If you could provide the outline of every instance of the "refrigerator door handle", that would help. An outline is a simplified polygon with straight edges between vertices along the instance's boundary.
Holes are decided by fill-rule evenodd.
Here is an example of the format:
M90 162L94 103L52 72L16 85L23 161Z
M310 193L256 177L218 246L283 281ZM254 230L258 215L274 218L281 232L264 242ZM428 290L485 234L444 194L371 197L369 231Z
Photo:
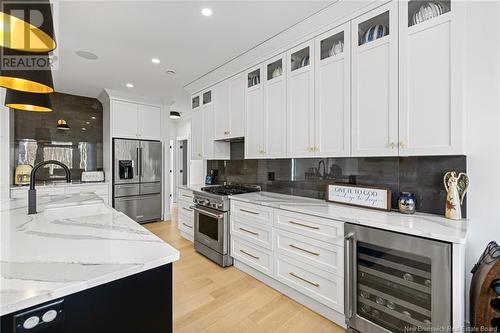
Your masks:
M139 177L141 176L141 172L140 170L142 166L141 164L140 153L140 147L137 147L136 150L137 167L137 176Z
M142 161L143 157L143 148L141 147L139 148L140 156L140 161L141 165L140 172L140 177L143 177L143 159Z
M353 291L352 287L353 275L353 262L352 243L354 239L355 233L351 232L346 235L344 239L345 245L345 251L346 255L345 262L345 289L347 294L344 299L345 299L345 304L346 322L350 320L353 315L352 302L353 294L352 296Z

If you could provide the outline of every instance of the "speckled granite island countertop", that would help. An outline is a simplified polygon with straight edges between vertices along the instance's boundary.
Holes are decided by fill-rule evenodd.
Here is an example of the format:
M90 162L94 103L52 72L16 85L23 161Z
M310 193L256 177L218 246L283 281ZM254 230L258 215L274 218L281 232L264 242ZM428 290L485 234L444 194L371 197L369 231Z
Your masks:
M27 199L13 199L0 201L0 315L5 315L32 306L65 296L173 262L179 259L179 252L143 227L123 214L102 203L101 199L94 194L82 195L38 196L38 215L27 215Z
M344 222L361 225L433 239L454 243L466 243L467 224L471 222L464 220L458 221L450 220L440 216L428 214L421 214L407 215L396 212L386 212L331 203L322 200L267 192L256 192L231 196L231 200L241 201L269 207L311 215Z

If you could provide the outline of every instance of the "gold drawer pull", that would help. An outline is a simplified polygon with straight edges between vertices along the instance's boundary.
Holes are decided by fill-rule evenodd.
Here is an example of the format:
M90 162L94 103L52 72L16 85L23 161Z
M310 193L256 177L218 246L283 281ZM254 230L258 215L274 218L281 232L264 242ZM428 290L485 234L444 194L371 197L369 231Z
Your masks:
M250 214L259 215L259 213L257 212L255 212L243 209L240 209L241 212L250 213Z
M191 212L193 210L185 207L182 207L183 210L190 211Z
M243 228L239 228L240 230L251 234L256 236L260 235L258 233L254 232L251 231Z
M299 276L292 272L289 272L290 275L309 284L313 286L318 287L320 286L320 284L312 282L306 279Z
M182 194L182 196L186 197L191 199L193 197L185 194Z
M316 226L312 226L308 225L293 221L287 221L292 224L301 226L306 227L308 228L317 230L320 229L320 228Z
M193 227L189 225L185 224L187 223L182 223L183 225L187 227L192 229Z
M318 256L321 254L314 252L310 251L294 245L293 244L289 244L289 247L305 252L316 256Z
M241 252L246 255L258 260L259 259L261 259L257 256L255 256L245 251L240 249L240 253Z

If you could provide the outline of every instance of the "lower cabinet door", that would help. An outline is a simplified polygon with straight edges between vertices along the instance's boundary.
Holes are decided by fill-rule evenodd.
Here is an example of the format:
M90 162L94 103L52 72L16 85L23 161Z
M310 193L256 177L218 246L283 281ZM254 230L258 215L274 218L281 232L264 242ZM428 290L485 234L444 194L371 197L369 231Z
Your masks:
M344 313L344 279L331 273L328 273L319 269L279 254L275 256L275 278L279 281L321 303L341 313Z
M232 236L231 239L231 256L235 259L242 262L255 269L263 273L273 277L273 255L272 251L256 246L251 245L251 244L236 237Z

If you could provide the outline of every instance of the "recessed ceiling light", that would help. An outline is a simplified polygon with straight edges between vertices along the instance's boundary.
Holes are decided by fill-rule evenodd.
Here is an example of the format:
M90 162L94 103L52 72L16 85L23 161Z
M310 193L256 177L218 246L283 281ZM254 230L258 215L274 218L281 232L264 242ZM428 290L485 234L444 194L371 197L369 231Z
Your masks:
M88 120L86 123L87 125L91 123L89 122Z
M203 8L201 11L202 15L207 16L211 16L212 14L212 10L209 8Z
M84 127L81 128L82 131L86 131L86 128Z
M161 63L160 62L160 59L156 58L152 58L152 63L157 64Z
M91 119L95 120L97 118L94 116L92 116Z
M127 82L126 87L131 88L135 87L134 86L132 83L128 83Z
M168 69L164 72L169 75L173 75L177 72L173 69Z
M76 51L76 54L81 57L88 60L94 60L98 59L98 56L96 54L86 51Z

